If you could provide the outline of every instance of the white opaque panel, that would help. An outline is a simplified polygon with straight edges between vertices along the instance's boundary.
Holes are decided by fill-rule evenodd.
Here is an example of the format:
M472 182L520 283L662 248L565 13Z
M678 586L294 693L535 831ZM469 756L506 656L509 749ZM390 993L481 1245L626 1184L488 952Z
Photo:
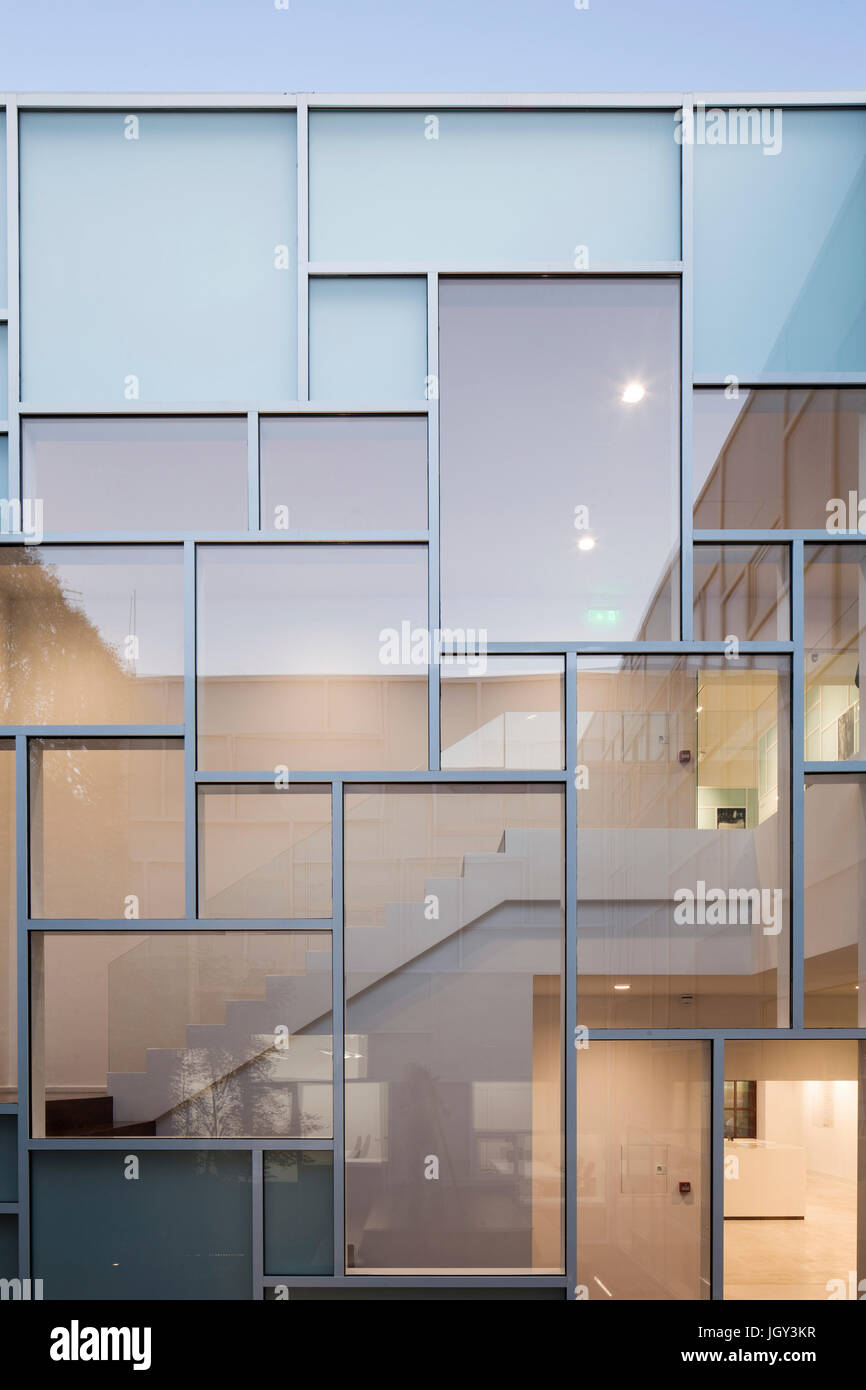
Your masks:
M297 398L296 118L291 113L25 112L21 118L22 398L56 404L154 402L254 402Z
M765 373L866 371L866 111L772 110L738 116L736 111L707 112L695 129L695 368L698 375L736 376L745 381Z
M422 278L377 277L325 278L310 280L309 307L309 363L311 400L359 403L425 400L427 367L427 309L426 280Z
M418 111L313 112L310 117L310 254L314 261L470 261L490 267L516 261L573 265L577 247L584 247L590 264L626 260L677 260L680 254L680 149L674 138L674 112Z

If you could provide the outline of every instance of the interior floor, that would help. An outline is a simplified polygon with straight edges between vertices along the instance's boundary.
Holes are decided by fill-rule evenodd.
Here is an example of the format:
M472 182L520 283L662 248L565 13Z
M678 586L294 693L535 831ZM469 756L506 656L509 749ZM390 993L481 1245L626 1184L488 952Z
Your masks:
M724 1228L725 1248L725 1300L828 1300L828 1280L843 1280L847 1290L850 1271L856 1269L856 1182L809 1171L806 1182L806 1214L804 1220L726 1220Z

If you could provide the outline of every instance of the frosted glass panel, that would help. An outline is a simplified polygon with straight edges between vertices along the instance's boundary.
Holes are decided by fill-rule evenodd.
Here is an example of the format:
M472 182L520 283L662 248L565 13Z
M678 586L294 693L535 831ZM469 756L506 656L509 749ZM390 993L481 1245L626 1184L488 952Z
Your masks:
M8 438L4 435L0 435L0 497L9 498L8 450Z
M0 419L7 420L8 412L8 327L3 323L0 327Z
M310 397L314 400L338 400L357 403L424 400L427 369L427 317L426 280L419 278L358 277L313 279L310 283L309 316Z
M698 374L751 376L792 371L863 371L866 362L866 111L784 111L751 126L746 144L744 125L725 113L725 144L695 144L695 364Z
M480 260L488 267L514 260L573 264L577 244L587 247L590 263L627 259L678 259L680 252L680 150L675 141L672 112L417 112L315 112L310 117L310 234L312 259L383 262L390 259L447 261Z
M24 399L68 403L122 403L127 400L208 402L292 399L297 395L296 142L294 113L142 113L136 117L120 113L25 113L21 120L22 342Z
M6 183L6 136L5 113L0 112L0 306L7 307L7 296L8 292L7 277L7 249L8 245Z

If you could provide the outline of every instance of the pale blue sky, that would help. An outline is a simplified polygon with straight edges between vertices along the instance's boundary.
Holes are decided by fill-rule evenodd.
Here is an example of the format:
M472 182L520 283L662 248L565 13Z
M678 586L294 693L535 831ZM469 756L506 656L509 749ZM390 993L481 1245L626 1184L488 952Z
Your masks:
M11 91L549 91L776 90L856 88L866 83L866 8L862 0L716 0L588 0L589 10L577 10L569 0L0 0L0 89Z

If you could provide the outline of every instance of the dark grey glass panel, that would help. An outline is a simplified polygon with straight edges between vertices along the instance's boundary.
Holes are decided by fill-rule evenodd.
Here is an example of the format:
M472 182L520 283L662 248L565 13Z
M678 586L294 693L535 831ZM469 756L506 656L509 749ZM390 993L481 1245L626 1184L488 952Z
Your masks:
M271 1275L325 1275L333 1273L333 1155L328 1152L288 1152L266 1151L264 1155L264 1251L265 1273Z
M22 496L42 499L45 532L244 530L248 529L247 426L246 418L27 419L22 426Z
M342 416L263 418L260 425L261 453L262 530L424 530L427 520L427 421L421 417Z
M130 1167L125 1149L95 1152L34 1152L31 1170L32 1277L44 1280L44 1297L49 1300L243 1300L251 1297L252 1273L251 1245L250 1154L232 1151L160 1151L138 1152L138 1178L127 1178Z
M674 280L546 279L443 280L440 290L441 502L443 625L449 628L485 630L490 641L528 640L669 638L680 631L674 588L677 580L679 417L679 290Z
M0 1215L0 1278L16 1278L18 1269L18 1219L13 1215Z
M17 1155L17 1117L13 1115L0 1115L0 1202L16 1202L18 1194Z

